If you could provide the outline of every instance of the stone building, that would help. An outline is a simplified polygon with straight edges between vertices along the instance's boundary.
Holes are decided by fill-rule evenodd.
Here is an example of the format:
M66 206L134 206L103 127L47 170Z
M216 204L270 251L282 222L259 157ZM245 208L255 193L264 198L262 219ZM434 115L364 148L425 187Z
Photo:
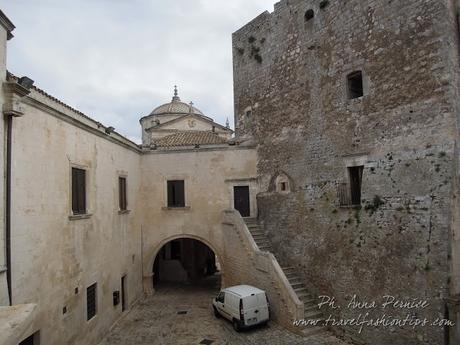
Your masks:
M182 260L168 260L183 270L185 279L195 279L216 269L215 260L220 263L222 284L225 284L226 266L223 257L222 211L233 206L233 188L247 188L247 208L251 215L256 213L255 152L252 143L233 140L230 128L218 124L195 108L180 101L176 90L172 102L157 108L141 120L144 144L138 145L118 134L113 127L105 126L36 87L28 77L19 78L6 72L6 47L15 26L0 12L0 71L1 81L0 104L6 121L0 121L2 142L0 167L5 173L5 183L0 185L1 201L0 214L2 222L0 261L0 308L0 344L97 344L110 328L143 294L152 292L156 257L168 250L173 242L180 245Z
M283 0L275 4L274 13L265 12L233 34L233 47L236 136L253 138L257 144L257 167L261 191L257 199L260 219L279 258L286 265L295 266L307 288L315 294L334 296L343 308L329 311L336 317L350 318L358 314L344 307L355 293L363 301L381 301L384 295L429 300L430 307L413 312L419 317L459 319L458 299L460 288L458 243L459 191L459 134L458 67L459 55L458 2L447 0L370 1L356 0L345 1ZM351 327L346 331L371 344L446 344L456 329L447 327L420 327L415 330L410 327L365 328L360 335ZM391 308L387 313L404 318L411 311ZM383 310L369 310L370 317L381 315ZM451 340L450 344L457 344L459 340Z
M232 138L233 131L229 128L228 119L226 127L214 122L211 118L204 115L200 110L193 106L193 101L188 104L182 102L178 94L177 86L174 90L174 95L170 103L164 104L156 108L148 115L141 118L140 122L142 129L142 141L144 146L173 146L176 141L184 142L186 141L194 145L197 141L201 144L214 144L223 143Z
M0 168L6 180L0 187L1 252L0 263L0 344L96 344L117 320L142 296L153 292L157 282L194 280L212 272L220 264L222 286L251 283L267 291L273 320L304 335L326 331L318 327L300 329L292 324L295 319L318 319L331 313L335 318L354 318L359 311L346 308L317 311L315 296L332 295L342 307L355 295L361 301L379 301L387 294L405 300L428 300L428 308L411 310L388 308L392 317L445 318L459 321L460 281L458 226L459 205L458 98L459 37L457 16L460 6L457 1L281 0L272 13L265 12L233 34L235 137L229 127L217 124L193 105L182 102L176 88L172 100L141 118L142 144L138 145L36 87L31 79L6 73L6 42L13 37L14 24L0 11L0 104L5 118L0 123ZM333 327L334 331L369 344L433 345L459 343L459 327L365 327L361 333L352 327ZM382 310L368 309L369 317L381 316Z

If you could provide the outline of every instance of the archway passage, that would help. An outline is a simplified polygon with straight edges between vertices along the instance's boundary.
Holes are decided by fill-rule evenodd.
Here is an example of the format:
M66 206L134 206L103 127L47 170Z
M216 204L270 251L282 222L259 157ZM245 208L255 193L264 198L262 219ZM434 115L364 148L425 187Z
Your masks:
M153 267L153 284L155 289L162 286L181 285L195 285L213 287L220 287L220 273L221 268L217 257L213 250L201 241L189 238L179 238L166 243L159 251L155 259Z

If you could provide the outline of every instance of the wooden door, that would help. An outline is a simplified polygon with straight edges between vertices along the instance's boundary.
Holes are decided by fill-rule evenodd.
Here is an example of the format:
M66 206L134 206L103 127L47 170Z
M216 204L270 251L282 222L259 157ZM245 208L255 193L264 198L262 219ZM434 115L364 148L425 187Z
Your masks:
M249 190L249 186L234 186L234 208L239 211L242 217L249 217L250 215L250 205Z

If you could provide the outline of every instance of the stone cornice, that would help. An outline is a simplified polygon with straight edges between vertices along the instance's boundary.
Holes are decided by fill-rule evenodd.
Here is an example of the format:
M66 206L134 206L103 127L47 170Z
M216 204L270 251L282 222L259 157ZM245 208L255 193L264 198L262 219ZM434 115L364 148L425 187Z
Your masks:
M14 24L10 21L8 17L0 10L0 23L7 31L7 39L9 40L14 37L13 36L12 32L15 28Z
M2 110L4 115L7 116L19 117L23 115L23 108L21 103L21 99L29 94L30 90L23 86L15 82L4 82L2 86L5 98Z

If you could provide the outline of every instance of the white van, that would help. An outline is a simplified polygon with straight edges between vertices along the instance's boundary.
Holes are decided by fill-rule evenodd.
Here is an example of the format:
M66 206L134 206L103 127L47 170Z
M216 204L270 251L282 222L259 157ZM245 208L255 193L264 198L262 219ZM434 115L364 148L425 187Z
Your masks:
M269 319L269 306L265 291L249 285L240 285L236 286L230 287L221 290L217 297L212 301L215 316L218 317L222 316L233 322L232 323L235 330L240 332L241 329L260 324L266 324Z

